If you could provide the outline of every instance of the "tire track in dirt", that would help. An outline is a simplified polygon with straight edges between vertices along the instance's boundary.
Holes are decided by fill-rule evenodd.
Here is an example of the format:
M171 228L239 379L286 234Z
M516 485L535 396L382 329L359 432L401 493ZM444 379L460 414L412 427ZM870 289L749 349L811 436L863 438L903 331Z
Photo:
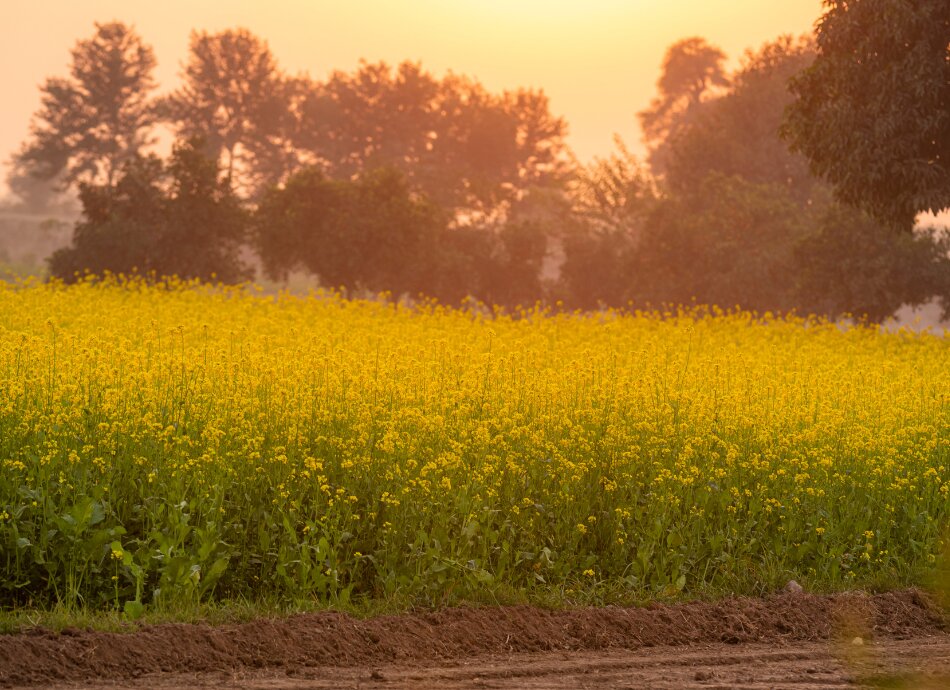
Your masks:
M33 630L0 638L0 686L13 686L142 688L227 687L291 688L350 687L370 688L419 687L847 687L857 679L890 673L950 674L950 643L944 616L917 590L872 595L857 593L829 596L799 594L634 608L605 607L555 611L526 607L462 608L361 620L339 613L310 614L221 626L175 624L143 627L127 633ZM846 642L858 634L868 643L860 646Z
M942 634L906 640L883 639L856 650L829 642L794 643L788 646L753 643L648 648L634 651L617 650L601 652L560 652L487 656L430 664L402 664L371 667L324 667L189 674L150 674L134 680L97 679L94 686L116 690L211 688L242 688L252 690L314 690L345 689L362 690L491 688L495 689L640 688L721 688L823 690L831 688L878 687L936 690L950 687L950 635ZM53 690L85 690L91 686L86 683L48 686Z

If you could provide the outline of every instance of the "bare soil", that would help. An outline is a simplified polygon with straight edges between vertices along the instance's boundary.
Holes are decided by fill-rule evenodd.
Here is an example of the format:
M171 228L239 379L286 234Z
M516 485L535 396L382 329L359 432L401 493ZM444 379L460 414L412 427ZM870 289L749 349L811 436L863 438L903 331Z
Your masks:
M58 633L40 629L0 637L0 687L141 688L239 687L244 688L444 688L769 687L822 688L865 686L950 688L950 636L946 619L920 591L906 591L874 595L857 593L829 596L798 594L634 608L603 607L556 611L526 607L464 608L363 619L336 613L309 614L220 626L173 624L142 627L127 633L68 630Z

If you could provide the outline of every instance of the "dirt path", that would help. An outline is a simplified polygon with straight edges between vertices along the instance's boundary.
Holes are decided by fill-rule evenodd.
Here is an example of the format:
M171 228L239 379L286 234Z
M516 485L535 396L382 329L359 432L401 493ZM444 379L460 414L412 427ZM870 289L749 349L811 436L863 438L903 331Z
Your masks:
M99 687L119 690L213 688L244 688L252 690L316 690L344 689L377 690L401 688L442 689L477 688L491 689L574 688L795 688L799 690L826 690L830 688L879 687L921 690L950 688L950 636L940 635L915 639L877 641L857 650L828 643L803 643L786 646L765 644L711 645L651 648L637 651L567 652L486 656L435 664L395 664L366 667L325 667L190 674L149 674L134 680L96 680L85 683L48 686L57 690L75 690Z
M39 630L0 638L0 686L68 688L168 688L215 687L275 689L318 688L604 688L608 687L833 688L860 685L918 688L950 688L950 639L944 618L916 590L871 596L858 594L831 596L794 595L629 609L607 607L556 612L525 607L462 609L360 620L340 614L323 613L215 627L200 625L161 625L120 634L73 630L57 633Z

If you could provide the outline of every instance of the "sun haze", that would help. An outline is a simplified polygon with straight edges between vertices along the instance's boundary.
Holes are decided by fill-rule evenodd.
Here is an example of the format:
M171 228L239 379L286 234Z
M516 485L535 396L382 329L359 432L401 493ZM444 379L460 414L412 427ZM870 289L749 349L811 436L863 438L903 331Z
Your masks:
M46 77L65 75L71 46L93 32L93 23L116 19L131 24L155 50L159 65L156 74L163 91L174 88L192 29L215 31L242 25L268 41L281 66L290 73L305 72L319 80L335 69L351 71L361 58L397 63L409 58L439 75L448 70L478 78L491 90L522 87L542 88L550 97L552 112L565 118L570 126L568 142L581 160L609 152L615 131L637 150L640 137L634 114L649 103L666 46L681 38L699 34L723 49L735 61L744 50L781 35L808 32L821 12L821 0L722 0L589 0L586 4L570 0L417 0L334 3L311 0L165 0L159 3L122 0L86 0L78 4L61 0L0 3L0 80L5 105L0 111L0 159L4 164L27 136L30 116L39 107L39 86Z

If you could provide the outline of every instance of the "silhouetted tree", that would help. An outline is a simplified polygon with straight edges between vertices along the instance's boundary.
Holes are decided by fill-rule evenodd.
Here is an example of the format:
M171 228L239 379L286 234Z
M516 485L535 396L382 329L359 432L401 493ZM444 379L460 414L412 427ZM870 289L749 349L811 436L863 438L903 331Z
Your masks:
M565 167L564 121L551 115L545 94L528 90L491 95L476 81L450 74L440 81L414 63L404 62L394 70L384 63L362 63L354 73L334 72L325 84L313 84L310 93L297 106L300 120L295 141L299 149L307 151L326 173L337 178L347 178L381 166L395 167L404 173L412 186L443 207L490 215L501 205L514 201L529 188L558 181Z
M790 152L779 134L785 107L794 99L789 90L789 79L809 65L814 57L814 44L809 38L795 39L786 36L766 44L757 51L747 51L737 71L730 76L729 85L694 108L688 121L676 125L676 134L655 143L664 160L664 183L670 191L677 193L695 190L710 173L737 175L752 183L782 185L799 204L806 205L827 200L826 185L810 173L807 160L800 154Z
M564 238L565 259L560 268L560 291L558 297L573 308L595 309L601 306L623 306L632 296L632 284L636 270L636 245L630 235L621 232L587 229Z
M659 202L649 219L636 253L630 297L636 302L650 304L699 302L729 308L734 306L761 311L786 311L796 307L794 249L805 219L782 186L752 184L739 177L711 174L696 191L668 197Z
M325 83L311 83L308 97L300 103L301 124L296 144L313 152L327 172L339 178L345 178L398 161L413 172L431 157L435 144L431 136L438 114L434 106L440 86L437 80L417 64L404 62L394 72L386 63L361 63L352 75L336 70Z
M274 278L283 279L290 270L303 269L315 274L324 285L376 292L430 296L447 303L457 303L469 296L498 306L530 305L544 296L540 270L547 252L549 231L541 219L523 217L493 224L450 227L445 213L422 196L412 192L403 174L392 168L381 168L348 180L331 180L316 168L307 168L292 175L283 186L270 188L263 197L254 220L255 243L267 273Z
M676 135L684 123L688 123L696 107L707 97L729 83L723 65L726 56L720 49L707 43L704 38L692 37L674 43L667 51L661 69L661 75L657 83L658 95L653 100L649 108L638 114L646 142L653 148L651 160L655 172L662 172L663 166L662 149L656 147L656 143L666 140Z
M444 221L441 212L429 202L412 194L403 176L396 170L385 168L371 171L352 181L330 180L314 167L293 174L282 187L274 187L265 192L255 217L255 243L268 275L278 278L299 267L316 274L326 286L414 294L425 289L431 280L434 267L432 258Z
M792 88L798 99L789 107L786 132L795 147L807 156L815 173L831 182L840 199L863 208L883 222L911 231L917 212L950 208L950 5L944 0L826 0L826 10L817 27L817 56L813 65L794 80Z
M235 283L252 278L252 271L243 262L240 255L241 249L246 240L249 218L232 190L217 161L207 157L205 143L198 137L175 146L167 168L170 183L164 216L165 228L156 252L154 268L159 274L173 274L186 278L196 277L205 280L219 280L226 283Z
M542 265L548 250L550 229L537 220L514 220L488 226L480 225L448 228L442 232L431 249L435 263L429 274L430 278L425 287L420 291L445 303L458 303L467 298L472 298L487 304L507 307L530 306L546 297L546 290L541 278Z
M550 232L546 226L538 221L517 220L506 222L496 229L489 245L492 251L473 267L478 277L478 284L472 288L471 295L486 303L511 307L520 306L530 306L544 297L544 289L541 280L541 271Z
M594 308L601 304L622 305L630 296L636 251L647 221L657 202L656 186L649 172L617 136L615 140L616 152L604 159L595 159L593 163L578 168L573 185L574 221L570 232L564 234L564 261L561 267L561 280L564 300L575 307Z
M594 229L605 232L620 232L634 239L640 234L644 219L651 209L657 194L655 181L649 171L628 149L620 137L615 137L616 151L606 158L595 158L591 164L579 167L576 171L572 189L575 208Z
M81 184L79 194L83 218L77 223L70 246L54 252L48 260L51 275L70 283L84 273L100 275L106 272L123 273L146 272L152 269L151 258L163 228L164 196L161 184L162 162L153 156L128 162L113 189L103 185Z
M904 303L917 304L945 294L943 273L949 266L936 258L946 247L933 233L887 241L885 229L857 211L839 207L827 183L813 175L803 154L790 152L779 134L785 107L793 100L788 81L810 65L816 54L812 40L784 37L746 54L739 68L724 81L728 84L672 114L662 135L652 141L654 162L662 161L662 200L648 219L648 228L631 264L627 248L616 246L617 263L630 273L628 297L651 303L689 301L781 311L797 308L833 317L848 313L882 318ZM589 260L605 261L607 254L587 248ZM599 266L603 275L612 275L607 266ZM865 244L858 241L861 232L868 234Z
M152 141L151 132L157 118L150 95L155 86L152 73L156 63L153 52L130 27L119 22L96 24L96 32L91 38L77 42L72 51L68 78L48 78L41 88L42 106L34 115L29 139L13 158L13 179L31 176L72 185L82 182L112 187L122 166L139 156L144 147Z
M894 232L892 228L848 206L829 204L815 224L799 239L795 248L796 272L796 304L802 312L837 316L847 313L880 321L890 316L904 304L923 304L936 296L940 298L946 316L950 305L950 238L934 229L921 229L913 233Z
M226 179L248 193L253 193L263 185L277 181L286 172L286 137L292 129L291 103L297 83L285 79L266 43L245 29L233 29L217 33L191 32L189 57L183 68L181 87L163 100L163 112L180 137L202 136L210 154L221 159Z
M56 251L49 260L52 275L68 282L86 272L99 275L105 272L195 278L233 283L249 278L251 274L239 257L247 222L245 214L225 181L220 180L217 163L203 155L204 141L194 140L175 146L167 167L155 156L138 159L128 164L114 187L83 184L79 190L84 216L75 228L72 246Z

